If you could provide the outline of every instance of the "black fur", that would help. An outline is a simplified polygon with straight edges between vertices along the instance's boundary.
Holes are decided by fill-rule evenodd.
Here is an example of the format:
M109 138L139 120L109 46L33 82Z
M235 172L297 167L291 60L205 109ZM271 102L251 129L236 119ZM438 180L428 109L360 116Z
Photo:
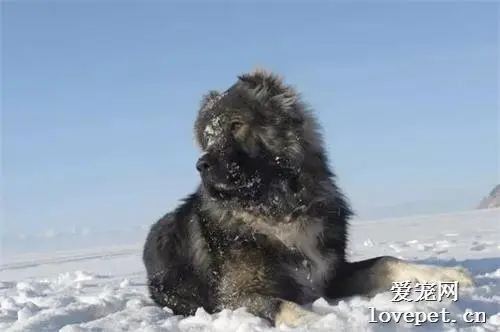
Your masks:
M204 153L196 164L202 181L195 193L191 195L174 211L167 214L152 226L146 241L143 255L151 297L158 305L170 307L176 314L192 315L199 306L211 313L225 308L234 309L245 306L253 313L273 321L282 308L284 301L306 304L320 297L335 298L357 294L366 295L389 288L394 267L401 261L391 257L380 257L358 263L347 263L346 256L348 221L352 214L350 206L335 183L335 176L329 166L315 119L295 90L274 74L263 71L257 71L240 76L235 84L223 93L211 91L203 99L195 126L195 136Z

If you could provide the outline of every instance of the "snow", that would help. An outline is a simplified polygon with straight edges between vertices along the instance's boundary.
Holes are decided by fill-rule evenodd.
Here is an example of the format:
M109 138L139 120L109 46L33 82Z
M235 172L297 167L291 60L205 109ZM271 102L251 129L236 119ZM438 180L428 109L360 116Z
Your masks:
M223 130L221 121L219 116L214 116L211 120L206 126L203 133L204 136L207 141L206 147L213 145L218 140L221 135L222 130ZM216 105L221 99L227 95L227 91L209 100L205 106L201 111L204 112L209 110L216 106Z
M500 331L500 208L457 213L370 221L357 220L352 223L349 255L354 260L388 254L410 260L448 266L461 265L471 270L477 286L461 289L458 301L391 302L393 295L389 291L369 299L357 297L329 303L324 299L318 299L312 305L312 310L321 315L321 319L314 320L311 324L294 329L284 326L275 329L242 308L232 311L226 310L210 316L201 308L193 317L174 316L169 310L156 307L148 297L145 285L145 275L141 259L141 247L146 232L136 232L136 238L127 245L98 246L54 252L16 253L3 253L0 271L0 331L60 331L64 332L99 331L274 331L399 331L403 330L428 331ZM370 313L384 311L429 313L447 310L456 323L436 322L419 325L404 322L370 323ZM467 323L460 318L469 311L486 313L486 323ZM56 243L65 233L51 230L47 240ZM85 238L93 238L87 229ZM108 242L115 241L109 236Z

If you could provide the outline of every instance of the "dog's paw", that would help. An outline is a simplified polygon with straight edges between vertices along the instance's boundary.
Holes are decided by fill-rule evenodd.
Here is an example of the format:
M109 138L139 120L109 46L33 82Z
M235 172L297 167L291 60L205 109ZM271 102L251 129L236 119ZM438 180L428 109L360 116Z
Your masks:
M460 266L456 267L429 266L428 266L422 271L415 276L417 276L416 281L421 283L426 282L458 282L459 285L464 287L473 286L475 283L468 270Z
M274 324L278 327L282 324L286 325L288 327L294 328L302 326L308 326L313 324L322 318L322 316L316 313L312 312L307 312L293 318L294 319L281 320L277 319Z
M275 319L275 326L277 327L283 324L289 327L294 328L300 326L304 326L311 325L323 317L321 315L303 308L295 303L288 302L284 302L281 307L280 311L277 315Z
M467 287L475 285L474 281L468 270L463 267L459 266L457 267L453 267L443 268L444 272L440 281L445 282L452 282L456 281L461 286Z

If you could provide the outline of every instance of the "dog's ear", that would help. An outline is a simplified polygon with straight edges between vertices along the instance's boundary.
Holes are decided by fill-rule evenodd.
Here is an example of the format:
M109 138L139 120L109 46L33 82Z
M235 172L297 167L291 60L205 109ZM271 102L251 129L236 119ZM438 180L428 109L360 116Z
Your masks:
M240 83L254 99L266 108L268 108L287 113L292 121L301 123L303 118L298 110L297 104L300 102L300 96L293 87L286 85L281 77L274 73L261 68L258 68L251 72L237 76Z
M203 96L201 100L200 107L200 112L203 112L213 107L217 101L221 99L222 96L220 92L216 90L211 90Z

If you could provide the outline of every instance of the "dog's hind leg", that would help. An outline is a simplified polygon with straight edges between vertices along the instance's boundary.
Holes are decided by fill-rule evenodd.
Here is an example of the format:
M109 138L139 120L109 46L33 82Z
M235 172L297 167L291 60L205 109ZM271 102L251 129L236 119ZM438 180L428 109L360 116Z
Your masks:
M371 296L378 293L390 290L394 282L400 282L409 281L413 283L420 283L457 282L461 286L472 286L474 283L467 270L461 267L445 267L413 263L389 256L382 256L366 260L355 262L345 264L337 276L333 278L327 288L327 297L332 299L357 295L362 295Z
M176 315L194 315L196 311L199 307L203 307L208 313L212 310L206 285L202 282L193 274L187 270L176 270L172 269L167 272L169 273L161 272L153 274L148 277L148 288L150 297L155 303L161 307L167 307L173 311Z

